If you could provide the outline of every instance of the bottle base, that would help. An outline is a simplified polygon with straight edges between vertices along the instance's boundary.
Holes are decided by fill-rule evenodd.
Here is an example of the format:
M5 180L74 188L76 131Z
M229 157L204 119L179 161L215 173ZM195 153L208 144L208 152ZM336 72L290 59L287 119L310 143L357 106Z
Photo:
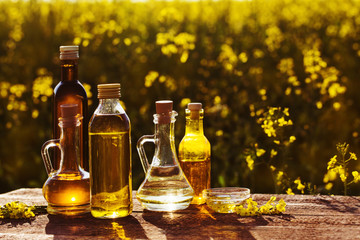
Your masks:
M200 205L205 204L206 201L205 198L201 197L194 197L191 203L192 204L196 205Z
M47 211L49 214L56 215L73 216L85 214L90 212L90 204L79 205L73 206L60 206L49 204L48 203L47 210Z
M160 196L143 196L139 194L137 194L137 198L141 204L143 208L148 210L155 211L164 212L168 212L186 209L190 204L192 200L192 196Z
M141 204L143 208L151 211L164 212L169 212L186 209L187 208L189 207L190 203L182 204L170 204L172 203L167 204L149 203L141 203Z
M116 211L109 211L101 209L97 209L91 208L91 215L96 218L103 219L112 219L125 217L129 216L132 212L132 210L128 208L115 210Z

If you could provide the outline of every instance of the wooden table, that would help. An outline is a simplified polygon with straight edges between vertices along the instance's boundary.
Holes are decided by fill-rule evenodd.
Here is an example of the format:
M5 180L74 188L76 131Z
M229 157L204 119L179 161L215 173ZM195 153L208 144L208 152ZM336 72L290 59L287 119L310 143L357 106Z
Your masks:
M142 210L138 201L134 198L134 209L132 214L125 218L110 220L103 220L92 218L90 214L74 218L55 216L45 214L39 215L33 220L0 220L0 239L154 239L158 240L165 239L286 239L360 239L360 197L328 196L288 195L277 195L278 199L283 198L287 204L286 211L284 215L251 217L241 217L235 214L216 214L206 206L191 206L185 210L169 213L161 213ZM14 191L0 195L0 204L2 205L10 201L22 201L28 204L47 205L43 198L41 189L19 189ZM253 199L261 203L267 202L271 195L263 194L252 194Z

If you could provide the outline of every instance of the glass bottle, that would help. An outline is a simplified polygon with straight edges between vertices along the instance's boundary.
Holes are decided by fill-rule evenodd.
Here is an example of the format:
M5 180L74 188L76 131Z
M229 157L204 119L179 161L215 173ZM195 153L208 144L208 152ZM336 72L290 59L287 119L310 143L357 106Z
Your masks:
M99 84L98 91L99 104L92 117L89 124L90 173L91 205L91 215L97 218L115 218L128 216L132 211L133 204L132 199L132 185L131 162L131 129L130 120L121 105L119 100L120 96L120 84Z
M177 114L172 108L173 101L156 101L156 114L154 114L155 134L142 136L138 141L137 145L137 149L146 175L145 179L137 191L136 196L144 208L153 211L173 211L187 208L192 200L194 192L183 173L177 160L174 137L174 125ZM155 144L155 150L151 165L149 165L143 146L147 142L151 142Z
M186 113L186 122L185 135L179 145L179 155L180 165L191 186L193 187L195 194L192 204L202 204L206 202L202 195L202 190L210 188L210 184L211 164L210 159L211 149L210 144L203 132L203 123L204 111L201 103L188 103L188 107L185 111Z
M58 119L60 115L60 105L65 104L78 104L78 112L84 117L81 119L80 140L80 166L87 171L89 170L88 161L88 131L87 127L88 115L88 100L86 92L82 84L78 80L78 70L79 48L78 46L60 46L61 74L61 80L54 89L53 112L53 138L58 139L60 136L60 129L58 126ZM60 159L60 154L55 149L53 161L53 166L55 169L59 169Z
M78 106L75 104L65 104L60 106L60 111L59 126L61 131L60 139L48 140L43 146L41 151L43 160L49 177L43 187L43 194L48 204L47 210L49 214L72 215L77 215L89 212L90 208L90 197L89 174L79 166L80 154L80 134L82 116L78 112ZM58 169L54 169L52 165L48 150L51 147L56 147L60 149L61 153L60 167Z

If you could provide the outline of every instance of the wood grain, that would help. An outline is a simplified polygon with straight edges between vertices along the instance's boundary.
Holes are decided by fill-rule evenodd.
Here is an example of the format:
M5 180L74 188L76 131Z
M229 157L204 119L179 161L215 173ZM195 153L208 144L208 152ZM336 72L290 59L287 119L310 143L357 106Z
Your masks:
M134 197L134 209L132 214L126 218L111 220L102 220L94 218L89 214L79 217L64 217L45 214L39 215L33 220L0 220L0 239L152 239L156 240L167 239L303 239L360 239L360 197L292 195L277 195L277 199L284 198L287 205L285 214L275 216L241 217L235 214L221 214L215 213L205 205L199 206L192 205L186 210L168 213L160 213L143 210L138 202ZM0 204L2 205L10 201L22 201L28 204L46 205L41 189L19 189L14 191L0 195ZM253 194L252 198L261 204L270 199L271 195L265 194Z

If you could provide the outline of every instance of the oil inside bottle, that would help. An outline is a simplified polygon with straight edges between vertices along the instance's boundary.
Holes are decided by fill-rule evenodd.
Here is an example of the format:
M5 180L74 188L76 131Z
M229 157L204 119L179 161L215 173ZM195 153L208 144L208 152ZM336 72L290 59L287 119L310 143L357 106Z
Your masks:
M94 114L89 128L90 156L91 194L91 214L97 218L115 218L128 216L132 211L131 157L130 134L130 126L126 114L113 115L109 114Z
M43 194L48 203L47 210L49 214L72 215L77 215L89 212L90 208L90 194L89 173L85 171L79 166L80 158L80 139L79 134L81 126L80 118L81 120L82 118L78 111L78 105L74 104L64 104L60 106L61 110L61 117L59 119L59 126L61 130L61 134L60 139L55 139L47 141L43 146L41 152L47 172L49 176L43 187ZM51 147L56 147L60 149L61 155L61 159L59 169L54 169L50 157L48 150Z
M179 167L177 166L159 167L161 166L152 166L148 171L146 178L146 180L142 185L136 195L139 200L144 207L149 210L158 211L172 211L187 208L189 204L193 197L193 189L189 185Z
M137 149L145 171L146 177L136 193L137 198L145 209L156 211L173 211L187 208L192 200L194 193L179 165L176 154L174 135L174 127L176 112L172 110L173 101L156 101L156 110L157 114L154 115L155 131L155 135L146 135L140 138L137 145ZM155 152L150 166L143 145L146 141L155 143Z
M202 191L210 187L210 174L209 170L211 166L210 158L205 158L207 159L180 159L180 165L182 169L190 184L194 190L194 199L192 200L192 204L201 204L205 203L205 199L203 198Z
M90 200L89 181L89 175L85 176L80 176L75 174L71 174L67 173L65 176L61 175L54 176L53 178L49 178L46 182L43 189L44 196L48 203L47 210L49 214L76 215L84 213L89 212L90 208L89 204Z
M205 200L203 197L203 190L210 188L211 160L210 162L211 148L210 144L205 136L203 130L203 121L204 111L201 103L189 103L186 112L186 124L185 135L179 145L179 159L180 165L191 186L194 188L194 197L191 204L204 204Z

